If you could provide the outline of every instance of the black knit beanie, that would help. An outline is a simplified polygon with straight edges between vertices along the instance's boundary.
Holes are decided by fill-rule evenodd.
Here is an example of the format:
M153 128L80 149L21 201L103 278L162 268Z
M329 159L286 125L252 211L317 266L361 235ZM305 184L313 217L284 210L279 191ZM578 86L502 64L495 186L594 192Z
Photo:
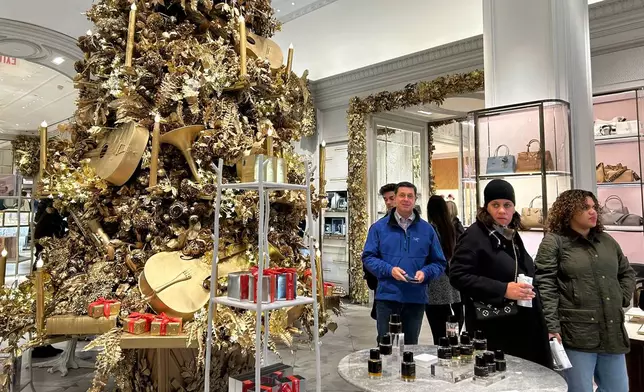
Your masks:
M504 180L498 179L494 179L485 187L484 192L484 207L488 206L488 203L494 200L501 199L511 200L513 204L516 204L515 199L515 195L514 190L511 184Z

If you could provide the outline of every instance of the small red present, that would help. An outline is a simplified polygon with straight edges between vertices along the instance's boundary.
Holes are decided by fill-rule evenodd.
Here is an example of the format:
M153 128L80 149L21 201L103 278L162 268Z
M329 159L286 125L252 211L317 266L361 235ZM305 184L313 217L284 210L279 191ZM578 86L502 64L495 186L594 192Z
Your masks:
M165 313L161 313L161 314L155 317L151 324L150 335L157 336L178 335L181 333L182 325L182 319L180 318L169 317Z
M118 315L120 311L121 305L120 301L114 300L110 300L100 297L99 299L89 304L88 309L88 315L93 318L99 318L104 317L108 318L111 316Z
M155 319L155 315L146 313L131 313L126 317L125 321L125 325L123 326L123 330L128 333L138 335L150 331L152 321Z
M333 292L335 285L332 283L325 282L323 292L324 290L324 297L329 296L333 294Z

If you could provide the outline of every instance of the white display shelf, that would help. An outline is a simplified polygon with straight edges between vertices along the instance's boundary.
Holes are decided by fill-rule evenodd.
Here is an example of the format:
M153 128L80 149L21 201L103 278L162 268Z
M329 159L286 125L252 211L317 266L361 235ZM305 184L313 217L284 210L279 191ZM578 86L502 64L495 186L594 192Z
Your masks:
M520 172L508 173L488 174L480 175L478 180L488 180L500 178L503 179L507 178L512 179L531 179L536 178L540 180L542 173L538 171L536 172ZM546 177L564 177L571 176L571 172L559 171L546 171Z
M629 143L636 142L641 138L637 135L609 135L607 136L599 136L595 137L595 144L599 145L604 144Z
M288 300L276 301L272 303L261 303L261 311L273 310L300 305L313 304L314 302L313 298L309 297L299 297L293 300ZM215 303L224 305L253 311L257 310L257 303L246 301L242 301L224 296L223 296L213 298Z
M610 225L604 225L604 229L607 231L626 232L644 232L644 227L642 226L630 226Z
M641 186L642 184L639 182L629 182L619 183L608 182L604 183L598 183L597 186L599 188L636 188Z
M307 186L298 184L279 183L271 182L263 182L263 188L266 190L307 190ZM222 184L222 188L227 189L254 190L259 190L259 182L251 182L249 183L232 183Z

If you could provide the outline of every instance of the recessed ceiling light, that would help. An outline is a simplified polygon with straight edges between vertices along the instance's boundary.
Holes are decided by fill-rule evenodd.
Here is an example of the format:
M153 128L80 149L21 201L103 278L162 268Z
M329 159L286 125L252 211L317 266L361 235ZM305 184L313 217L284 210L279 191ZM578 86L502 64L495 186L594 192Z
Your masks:
M295 2L290 3L294 6L295 6Z
M278 14L280 12L282 11L279 9L277 9Z
M431 115L434 113L426 111L422 110L418 110L417 112L425 115Z
M65 62L65 59L62 57L57 57L50 61L56 65L59 65Z

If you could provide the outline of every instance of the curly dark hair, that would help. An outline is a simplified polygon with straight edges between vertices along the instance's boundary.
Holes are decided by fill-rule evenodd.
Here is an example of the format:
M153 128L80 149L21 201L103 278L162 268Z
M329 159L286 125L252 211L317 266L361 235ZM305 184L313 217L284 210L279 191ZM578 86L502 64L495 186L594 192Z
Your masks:
M589 191L578 189L572 189L561 193L548 211L547 221L546 226L548 231L558 234L564 234L570 227L570 221L577 212L585 210L587 206L585 198L590 197L593 201L598 214L598 218L601 216L602 209L595 195ZM590 230L591 233L599 233L605 230L599 218L595 227Z
M490 228L495 224L494 218L490 215L486 208L487 207L479 207L476 217L478 221L482 222L486 226ZM512 219L508 227L515 230L521 231L527 229L522 224L520 215L516 210L513 215Z

